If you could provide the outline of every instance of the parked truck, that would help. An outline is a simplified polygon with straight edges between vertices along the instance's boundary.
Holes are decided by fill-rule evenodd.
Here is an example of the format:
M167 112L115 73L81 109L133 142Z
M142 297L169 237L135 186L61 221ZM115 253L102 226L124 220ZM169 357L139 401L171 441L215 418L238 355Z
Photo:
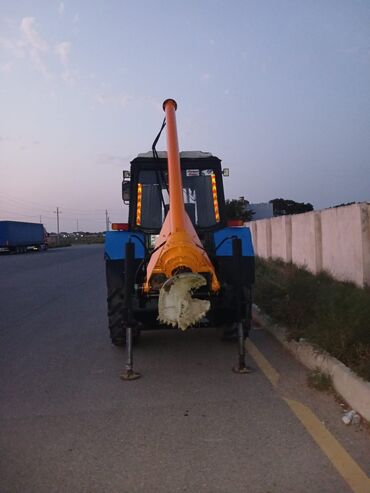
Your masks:
M122 197L125 203L129 203L129 214L128 223L112 224L112 231L106 233L105 251L108 298L108 320L112 342L117 345L127 345L127 364L122 379L131 380L140 376L133 368L133 341L138 340L141 331L167 327L184 330L193 326L218 326L223 328L225 339L232 338L238 341L239 361L234 370L239 373L245 373L249 371L244 362L244 341L248 334L251 318L251 290L254 279L254 254L250 231L245 227L228 227L226 217L222 175L228 175L228 169L222 169L220 159L210 153L198 151L179 152L175 116L177 105L173 99L164 101L165 118L161 131L167 126L167 152L157 152L155 147L161 132L157 136L149 153L141 154L132 161L130 171L124 171L124 180L122 186Z
M0 221L0 252L19 253L24 253L30 250L45 250L47 247L47 234L43 224L37 223L32 223L16 221Z

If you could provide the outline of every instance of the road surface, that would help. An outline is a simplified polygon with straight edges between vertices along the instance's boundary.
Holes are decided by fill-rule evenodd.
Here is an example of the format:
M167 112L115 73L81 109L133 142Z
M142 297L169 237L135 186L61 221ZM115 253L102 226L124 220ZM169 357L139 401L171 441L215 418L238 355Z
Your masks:
M341 423L341 406L329 395L307 388L305 370L287 354L283 348L262 329L252 331L250 347L255 359L248 355L248 362L257 370L251 375L235 375L231 370L237 359L237 349L234 344L220 342L220 333L212 329L190 330L184 333L177 330L144 333L135 355L135 367L144 375L139 381L123 382L119 377L125 366L124 350L111 345L108 336L106 316L103 250L101 246L82 246L53 250L45 253L5 256L0 257L1 360L0 365L0 489L1 493L104 492L126 492L293 493L370 492L368 477L370 470L370 434L362 426L346 427Z

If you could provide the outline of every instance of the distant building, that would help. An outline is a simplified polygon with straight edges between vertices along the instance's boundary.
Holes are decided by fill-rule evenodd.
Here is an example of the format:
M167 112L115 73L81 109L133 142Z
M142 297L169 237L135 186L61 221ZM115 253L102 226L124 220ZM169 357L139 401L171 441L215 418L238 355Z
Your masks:
M273 205L272 203L250 203L246 205L247 209L252 211L253 212L254 212L252 219L253 220L257 220L262 219L271 218L274 216Z

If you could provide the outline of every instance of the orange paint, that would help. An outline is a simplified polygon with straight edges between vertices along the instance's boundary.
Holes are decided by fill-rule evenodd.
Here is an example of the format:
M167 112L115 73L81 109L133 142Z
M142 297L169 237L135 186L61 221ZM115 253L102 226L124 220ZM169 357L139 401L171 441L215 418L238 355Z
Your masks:
M141 217L142 199L142 184L140 183L138 183L137 192L137 203L136 220L136 224L139 225L141 224Z
M215 215L216 222L219 222L220 220L217 192L216 179L214 172L211 176L212 184L212 190L214 207Z
M169 210L155 245L158 250L152 255L147 268L147 276L143 291L149 292L151 288L151 277L156 274L163 274L168 278L172 277L178 269L185 268L194 273L209 273L211 277L211 288L214 292L220 290L220 285L216 276L214 268L193 226L184 206L182 182L175 113L177 106L175 100L169 99L162 104L166 115L167 142L168 177L169 181ZM216 189L215 215L217 220L218 211L217 193ZM163 243L162 247L158 248Z

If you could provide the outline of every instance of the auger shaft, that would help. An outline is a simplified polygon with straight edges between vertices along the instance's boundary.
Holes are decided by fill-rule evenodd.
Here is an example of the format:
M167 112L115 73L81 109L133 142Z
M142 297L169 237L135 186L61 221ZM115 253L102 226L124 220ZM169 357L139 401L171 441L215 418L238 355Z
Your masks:
M185 209L176 121L176 101L168 99L162 104L166 115L168 176L169 196L169 210L156 243L156 250L153 254L148 264L146 281L144 285L144 292L151 292L151 276L156 275L163 275L167 280L165 284L167 290L161 292L159 300L159 320L165 323L185 328L201 319L210 307L209 301L192 300L191 294L193 290L207 283L204 274L209 275L210 281L209 291L217 292L220 287L214 268L201 242Z
M178 141L176 119L175 112L177 108L176 101L169 99L163 102L163 106L166 116L167 138L168 179L170 202L170 207L169 211L171 220L172 232L184 230L186 229L186 215L182 192L182 180L180 162Z

